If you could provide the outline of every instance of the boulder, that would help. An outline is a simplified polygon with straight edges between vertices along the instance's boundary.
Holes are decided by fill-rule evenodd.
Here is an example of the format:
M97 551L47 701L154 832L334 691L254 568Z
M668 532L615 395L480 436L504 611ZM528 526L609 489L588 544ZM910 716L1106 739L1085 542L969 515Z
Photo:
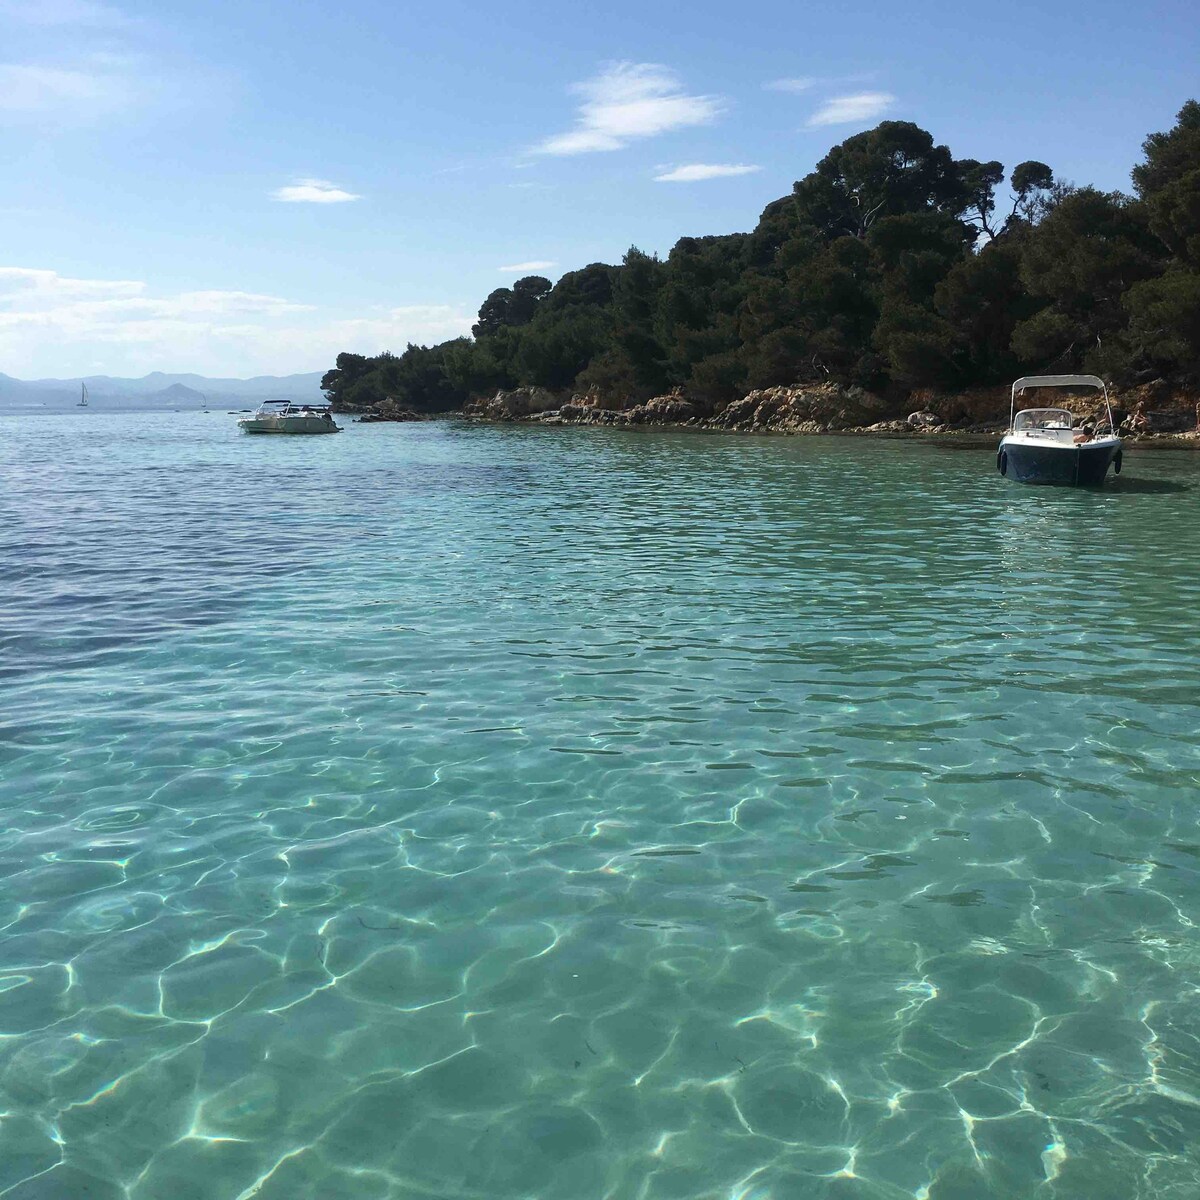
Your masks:
M496 420L514 420L551 411L560 407L561 399L548 389L537 387L522 387L506 391L502 390L489 399L485 398L472 401L465 406L463 411L467 415Z
M688 399L680 391L668 395L651 398L643 404L628 411L627 416L631 424L678 424L697 419L703 415L700 407Z
M571 404L589 408L616 411L623 411L636 407L639 402L633 397L628 395L608 394L603 393L599 387L594 385L585 392L573 395L570 400Z
M391 410L364 414L356 419L356 423L378 423L420 421L426 419L412 410L406 409L391 409Z
M1186 409L1148 410L1145 415L1149 431L1156 433L1180 433L1190 431L1196 428L1197 420L1195 413Z
M943 424L942 418L928 410L921 410L909 414L906 420L909 429L930 430Z
M573 397L569 403L564 403L553 416L552 423L563 424L607 425L628 424L628 414L609 409L594 407L578 403L578 397Z
M725 428L740 428L752 424L758 401L749 395L731 402L715 415L713 422Z
M359 419L362 423L375 421L392 422L418 421L423 419L421 415L410 408L402 405L397 399L389 396L382 401L373 412L368 413Z
M740 399L732 401L713 417L713 422L722 428L790 432L802 432L859 427L875 423L888 415L886 400L860 388L846 389L834 384L817 384L774 387L752 391Z
M918 389L911 394L908 403L915 405L915 412L928 412L940 417L941 423L963 428L974 425L1007 425L1011 395L1009 387L995 386L950 393L935 392L929 389ZM909 427L920 429L920 425Z

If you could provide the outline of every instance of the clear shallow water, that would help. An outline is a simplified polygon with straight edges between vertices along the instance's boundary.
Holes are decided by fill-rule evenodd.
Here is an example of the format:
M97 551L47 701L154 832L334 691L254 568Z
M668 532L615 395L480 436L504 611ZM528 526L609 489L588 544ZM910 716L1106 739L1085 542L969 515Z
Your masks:
M995 475L992 448L838 439L758 439L443 425L356 426L333 439L246 439L226 416L84 414L0 422L0 1196L25 1199L484 1198L1193 1198L1200 1187L1200 653L1200 455L1131 451L1123 478L1100 493L1020 488Z

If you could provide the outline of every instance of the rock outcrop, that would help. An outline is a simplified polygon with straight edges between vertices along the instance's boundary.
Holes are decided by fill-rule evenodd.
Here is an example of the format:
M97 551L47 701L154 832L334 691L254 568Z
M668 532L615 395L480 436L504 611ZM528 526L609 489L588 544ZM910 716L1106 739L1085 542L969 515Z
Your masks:
M470 402L464 410L464 416L501 421L529 420L551 425L660 426L744 432L791 434L845 432L892 434L999 433L1008 425L1010 392L1005 386L946 394L920 390L902 398L889 398L858 388L823 382L757 389L716 408L680 389L642 401L629 396L607 397L595 388L566 397L538 387L522 387ZM1110 390L1115 420L1124 434L1190 436L1185 432L1200 422L1196 396L1165 392L1156 384L1121 394ZM1055 394L1047 394L1040 402L1068 408L1082 425L1094 424L1104 413L1103 402L1094 395Z
M356 423L408 422L430 420L432 414L422 414L404 405L394 397L387 397L377 405L345 407L341 411L349 413L360 413Z
M671 425L678 424L686 424L700 419L706 415L706 410L700 405L687 398L681 389L669 394L649 399L645 403L626 410L625 414L631 424Z
M381 405L379 409L365 412L356 419L356 423L410 422L428 420L429 416L424 416L411 409L393 406L385 407Z
M938 415L928 410L921 410L910 413L906 420L906 424L910 429L922 431L929 431L944 424L943 419Z
M780 386L752 391L727 405L711 419L714 426L727 429L749 431L772 431L802 433L865 427L888 417L890 406L884 398L856 387L845 388L832 384Z
M593 386L583 393L573 395L570 402L581 407L614 411L624 411L637 407L640 403L637 398L626 394L618 395L604 395L598 387Z
M559 408L562 399L547 389L539 387L522 387L507 391L498 391L493 397L471 401L464 409L464 415L493 420L514 420L533 416Z

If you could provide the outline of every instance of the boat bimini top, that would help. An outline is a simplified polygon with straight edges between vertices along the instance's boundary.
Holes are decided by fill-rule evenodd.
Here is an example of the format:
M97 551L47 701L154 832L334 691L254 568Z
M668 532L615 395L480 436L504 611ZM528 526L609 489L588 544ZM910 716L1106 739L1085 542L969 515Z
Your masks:
M1016 380L1012 386L1010 413L1010 432L1017 430L1017 416L1026 417L1020 427L1024 429L1047 428L1071 428L1072 415L1064 409L1029 409L1017 414L1015 406L1017 394L1031 389L1048 388L1090 388L1100 390L1104 396L1110 430L1115 434L1115 428L1107 389L1102 379L1092 375L1056 375L1023 377ZM1058 423L1065 418L1065 426Z
M310 403L289 400L269 399L261 402L255 413L255 417L309 415L321 416L330 411L330 404Z

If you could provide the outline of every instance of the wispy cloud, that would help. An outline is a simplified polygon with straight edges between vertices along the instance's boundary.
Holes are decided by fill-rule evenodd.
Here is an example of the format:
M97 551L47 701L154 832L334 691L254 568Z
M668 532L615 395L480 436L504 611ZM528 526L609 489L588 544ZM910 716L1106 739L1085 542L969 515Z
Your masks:
M825 102L805 123L808 128L870 121L886 112L896 100L892 94L877 92L863 92L833 98Z
M798 78L784 78L771 81L763 84L763 89L791 93L800 93L810 90L819 84L820 80L814 77L800 77Z
M0 125L46 129L92 126L131 116L179 114L202 106L207 113L224 106L236 88L230 72L213 64L200 64L181 48L171 32L148 17L128 14L118 7L95 0L0 0Z
M278 188L273 194L273 198L277 201L289 203L311 203L324 204L348 202L361 199L360 195L352 193L329 181L315 178L302 178L289 185Z
M341 349L374 354L386 348L400 352L408 343L433 344L469 334L472 323L478 318L476 312L457 305L443 304L402 305L384 310L373 316L327 319L318 324L311 333L296 332L296 358L315 369L323 363L332 363ZM308 338L316 338L316 345L309 344Z
M0 330L27 323L95 321L124 323L151 319L242 314L273 314L312 311L312 307L269 295L232 290L207 290L183 292L169 297L151 297L143 280L91 280L62 276L51 270L0 266Z
M556 261L550 260L534 260L496 268L502 272L517 273L551 269L557 265Z
M650 137L677 129L711 123L725 107L720 97L687 94L674 70L658 64L619 62L608 67L595 77L573 86L571 90L582 97L575 126L572 130L545 139L534 148L535 154L568 155L621 149L632 140Z
M139 375L154 369L196 369L208 374L241 375L323 369L344 349L375 353L388 347L400 351L409 341L429 344L468 333L475 313L460 305L409 305L349 316L282 297L223 288L160 293L144 281L71 278L50 270L0 266L0 358L8 372L28 378L90 370L99 362L108 373ZM70 347L75 361L64 360L64 347Z
M84 64L56 65L29 63L0 64L0 114L19 117L92 118L105 115L132 103L140 92L134 78L122 68L124 64L107 59Z
M765 82L762 86L766 90L797 94L806 93L816 89L824 90L842 88L851 85L868 83L877 77L877 72L869 71L839 76L828 76L824 77L806 76L782 78Z
M52 270L15 267L0 267L0 312L15 306L55 304L64 300L131 297L140 294L145 288L144 282L128 280L90 280L65 277Z
M761 166L748 164L687 164L653 177L657 182L694 182L726 177L747 175L761 170Z
M129 20L116 8L90 0L0 0L0 18L35 26L86 26L90 27L124 25Z

